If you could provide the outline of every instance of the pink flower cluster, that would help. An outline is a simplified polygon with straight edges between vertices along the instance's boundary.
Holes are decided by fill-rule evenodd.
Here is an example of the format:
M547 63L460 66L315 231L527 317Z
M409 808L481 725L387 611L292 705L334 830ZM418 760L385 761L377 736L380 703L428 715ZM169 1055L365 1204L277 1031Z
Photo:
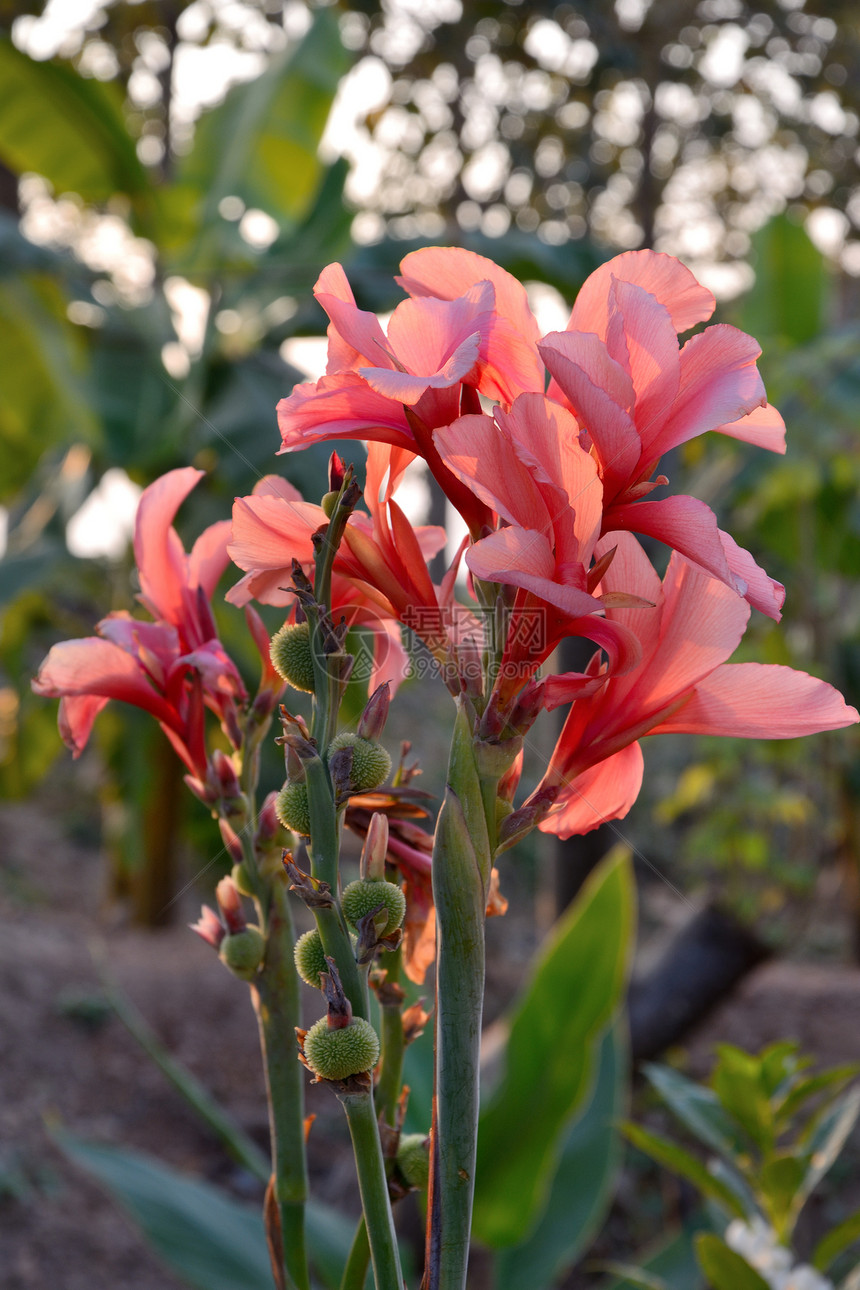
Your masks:
M399 282L408 294L384 330L375 316L359 309L339 264L321 274L315 293L330 319L327 373L319 382L300 385L277 408L284 453L330 437L371 441L368 499L374 526L397 531L401 554L391 545L377 549L388 567L352 565L353 585L376 589L376 607L407 623L403 599L387 590L393 580L412 603L445 605L454 577L433 595L421 568L419 601L417 540L406 563L405 520L392 498L395 483L412 457L420 455L471 531L464 559L485 606L489 596L506 607L508 630L492 695L485 695L485 732L525 729L539 708L573 704L536 800L555 802L542 827L567 837L627 813L642 783L641 736L672 730L782 739L851 724L859 716L831 686L787 667L725 663L743 635L751 606L778 620L785 591L719 527L712 511L699 499L665 492L669 480L657 470L665 452L710 430L784 453L785 426L767 399L756 364L761 349L753 339L729 325L710 325L681 344L677 336L711 317L715 299L678 260L645 250L617 256L591 275L578 295L566 330L541 337L522 284L489 260L462 249L426 248L405 257ZM256 524L254 550L230 548L242 568L283 568L289 540L283 517L265 532ZM583 636L598 647L584 672L536 679L537 669L566 636ZM673 552L662 584L633 533L660 540ZM524 618L539 610L547 627L538 643L520 629ZM448 656L463 660L468 630L447 644Z
M532 805L542 828L568 836L627 813L642 784L641 737L670 730L786 739L860 720L832 686L786 667L726 663L744 633L751 606L778 620L784 592L719 526L711 510L697 498L669 493L658 463L670 449L711 430L783 453L784 423L765 399L754 340L729 325L707 326L680 345L678 335L709 319L713 296L674 258L644 250L618 256L593 273L581 289L566 329L541 337L522 284L489 260L462 249L427 248L406 256L399 281L407 293L384 330L375 316L358 308L339 264L321 273L315 294L329 316L327 373L319 382L300 385L277 408L284 453L321 440L351 438L369 441L364 509L352 514L332 570L333 615L370 629L376 641L372 685L399 682L408 670L401 625L418 633L452 689L469 693L482 715L480 734L489 740L525 732L540 710L570 704L569 716ZM229 555L245 574L226 597L237 606L257 601L293 609L292 561L312 572L314 533L328 521L325 511L274 475L234 505L233 522L212 525L186 555L172 525L175 512L201 475L191 468L170 472L144 492L134 538L143 602L154 622L114 613L99 624L97 637L55 645L33 683L38 693L61 697L60 730L77 755L108 698L122 699L152 712L184 762L198 794L218 793L219 774L204 745L204 706L215 712L235 749L241 744L242 680L218 639L209 603ZM394 498L406 468L417 455L423 459L471 533L438 587L427 564L445 543L439 527L413 527ZM596 647L584 671L540 677L539 670L562 638L582 637ZM633 533L662 541L673 552L662 583ZM464 555L476 603L470 609L455 599L456 568ZM248 621L268 668L265 632L251 609ZM480 660L488 647L496 662L483 693ZM503 632L489 647L481 635L488 620ZM269 668L263 688L278 688ZM527 630L537 615L543 630Z

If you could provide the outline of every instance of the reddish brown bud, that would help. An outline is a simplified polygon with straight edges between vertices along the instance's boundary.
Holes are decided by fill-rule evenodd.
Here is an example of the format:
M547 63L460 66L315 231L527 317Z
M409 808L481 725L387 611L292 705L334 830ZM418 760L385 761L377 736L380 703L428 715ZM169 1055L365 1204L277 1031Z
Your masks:
M242 845L239 837L225 818L219 817L218 824L224 846L234 864L241 864L243 857Z
M242 907L240 894L232 878L228 876L220 880L216 888L216 898L223 921L229 933L233 934L243 931L247 925Z
M378 740L382 735L387 718L390 705L390 684L386 681L376 689L369 699L358 722L357 731L359 737L370 740Z

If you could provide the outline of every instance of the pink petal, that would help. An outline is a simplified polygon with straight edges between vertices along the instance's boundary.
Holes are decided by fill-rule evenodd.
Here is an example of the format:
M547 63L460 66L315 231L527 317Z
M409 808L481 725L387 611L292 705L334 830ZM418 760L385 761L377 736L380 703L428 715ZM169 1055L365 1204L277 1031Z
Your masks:
M522 462L508 436L502 432L491 418L482 414L461 416L451 426L438 428L434 433L434 440L445 466L487 505L510 523L524 528L551 533L550 517L540 491L526 465Z
M402 681L410 675L411 662L408 654L402 643L400 625L391 620L386 622L380 619L373 635L374 646L372 670L368 682L368 694L372 694L383 683L389 683L393 695Z
M563 786L549 815L539 825L540 830L564 838L586 833L613 819L624 818L635 802L641 787L644 765L642 754L638 743L634 742L595 766L591 767Z
M722 534L717 525L713 512L700 499L678 495L654 501L642 501L614 506L607 511L604 522L607 530L626 529L657 539L694 561L714 577L719 579L741 596L746 594L748 583L733 574L729 566Z
M161 721L181 730L177 712L151 685L135 659L113 642L96 637L61 642L53 646L32 683L34 692L45 697L96 696L101 699L117 699L149 711ZM80 718L82 711L90 711L85 705L72 705L73 716Z
M550 545L543 533L517 528L506 528L492 534L473 545L466 553L466 563L473 574L483 579L520 587L561 609L573 619L601 609L599 602L578 588L556 581L556 562Z
M207 600L211 600L219 580L229 562L229 557L227 549L231 536L231 521L223 520L209 526L200 536L194 544L188 558L188 585L192 588L201 587Z
M685 344L680 354L680 388L670 415L663 424L643 445L643 451L656 459L674 447L710 430L738 420L766 403L764 387L755 364L761 350L753 338L731 326L720 323L694 336Z
M243 570L289 569L293 558L305 563L314 560L312 534L328 520L321 507L304 501L290 501L266 493L236 499L233 506L232 539L228 548L231 559Z
M189 467L169 471L144 490L138 507L135 524L134 549L140 579L141 597L154 616L180 626L184 619L185 555L178 538L171 526L179 507L206 472Z
M785 666L745 663L723 665L698 684L689 703L650 733L684 732L755 738L785 739L844 727L860 720L857 710L847 705L839 692L823 681Z
M715 431L729 436L781 454L786 452L785 435L785 424L779 412L768 403L765 407L758 406L745 416L735 421L714 427Z
M296 501L300 502L304 500L300 491L286 479L278 475L266 475L257 481L252 490L254 496L269 496L280 497L290 502Z
M442 372L464 345L477 336L479 346L484 347L492 320L494 294L491 286L485 281L470 285L453 300L442 300L428 297L407 300L398 305L391 317L388 328L389 343L399 362L411 372L418 374Z
M96 717L109 701L107 698L92 695L68 696L61 698L58 714L58 728L62 740L72 752L75 759L81 755L87 743Z
M632 382L627 372L610 357L605 347L595 336L578 333L551 333L539 347L544 362L566 397L582 429L588 432L598 454L605 487L609 485L615 491L627 481L640 459L641 445L631 413L634 397Z
M577 297L567 330L592 332L605 339L608 322L609 302L612 279L636 284L648 292L669 311L676 333L682 333L697 323L708 319L714 311L715 301L711 292L699 284L690 270L674 257L648 250L628 252L613 258L594 271L585 282Z
M748 551L739 547L728 533L719 529L719 534L728 565L732 575L738 584L743 583L745 587L743 594L748 603L776 621L780 621L785 595L785 587L769 576L754 560Z
M494 288L496 312L511 321L517 331L534 344L539 338L539 329L529 307L526 290L516 278L489 259L462 248L446 248L428 247L409 253L401 263L402 275L395 280L412 296L433 296L451 301L462 295L465 287L481 281L490 282Z
M336 342L331 346L328 373L340 370L345 366L356 366L361 358L375 366L391 366L391 360L388 356L388 343L377 318L373 313L357 308L353 294L341 265L333 262L323 270L314 288L314 295L328 315L337 338L352 352L348 355Z
M553 491L543 491L557 534L564 534L568 540L555 546L557 559L587 563L600 530L603 494L594 458L580 446L578 423L569 411L540 394L524 393L515 400L508 414L498 407L495 414L497 422L515 444L517 455L529 468L539 486ZM571 525L564 524L565 514L559 514L558 488L565 490L562 505L570 508Z
M651 425L664 420L678 392L681 374L677 336L669 311L640 286L616 280L613 286L607 342L611 346L612 333L620 327L627 353L630 373L636 396L635 421L641 438L646 442Z
M277 412L283 452L305 447L314 442L337 438L363 438L380 440L415 451L415 444L401 404L376 393L358 373L344 372L322 378L316 384L308 383L297 385L289 396L278 403Z

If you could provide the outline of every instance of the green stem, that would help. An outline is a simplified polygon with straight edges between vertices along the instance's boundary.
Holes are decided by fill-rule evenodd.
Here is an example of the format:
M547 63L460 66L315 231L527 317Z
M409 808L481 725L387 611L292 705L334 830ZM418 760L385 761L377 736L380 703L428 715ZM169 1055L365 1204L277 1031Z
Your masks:
M378 1111L390 1126L395 1127L397 1109L401 1086L403 1062L405 1046L401 1003L388 1003L380 1001L381 1036L381 1061L375 1096ZM401 950L399 949L385 955L385 963L387 971L385 986L398 985L401 965Z
M464 1290L468 1263L475 1173L479 1103L479 1065L485 967L484 922L491 858L484 803L466 704L461 703L454 729L448 773L448 786L437 824L432 861L433 888L437 925L435 1084L425 1273L422 1290Z
M340 1286L340 1290L364 1290L367 1273L370 1262L370 1248L366 1225L363 1215L357 1225Z
M376 1290L403 1290L403 1282L382 1152L372 1094L369 1088L359 1092L339 1093L338 1097L345 1109L354 1151L363 1211L367 1229Z
M270 884L267 903L261 907L262 925L267 937L265 965L250 990L258 1020L267 1086L275 1195L279 1209L287 1284L297 1290L309 1290L310 1284L305 1243L304 1210L308 1190L304 1130L304 1090L303 1069L297 1059L295 1029L300 1020L299 981L293 961L294 931L285 881L278 875Z

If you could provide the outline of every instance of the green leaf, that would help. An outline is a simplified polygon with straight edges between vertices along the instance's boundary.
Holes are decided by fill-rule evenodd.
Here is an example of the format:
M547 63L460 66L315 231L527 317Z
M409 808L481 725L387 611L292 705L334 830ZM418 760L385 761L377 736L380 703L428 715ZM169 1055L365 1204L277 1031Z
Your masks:
M71 326L63 319L64 304L53 282L21 277L0 282L0 333L4 338L0 351L0 498L8 497L28 480L47 445L77 438L92 444L99 432L90 409L84 383L84 356Z
M735 1128L712 1090L688 1079L670 1067L648 1063L641 1067L647 1079L680 1121L704 1144L728 1160L733 1160L737 1144Z
M223 103L199 119L192 151L177 165L177 194L190 189L198 199L193 223L204 237L207 229L224 227L217 208L225 196L238 196L249 208L261 208L283 224L297 226L313 202L325 171L318 157L318 146L340 78L347 72L350 60L340 41L337 17L331 9L320 9L301 43L273 56L262 75L229 91Z
M745 1217L745 1210L739 1198L727 1183L712 1174L701 1161L674 1142L632 1123L625 1123L621 1130L633 1145L667 1168L687 1179L706 1197L715 1201L730 1213L738 1217Z
M623 1287L632 1286L637 1290L670 1290L669 1284L665 1280L651 1274L644 1269L632 1265L614 1262L599 1263L598 1270L604 1271L618 1278L619 1290Z
M804 1145L809 1165L799 1193L802 1201L807 1198L829 1170L840 1153L860 1114L860 1088L855 1088L846 1093L817 1119Z
M702 1269L714 1290L769 1290L769 1284L747 1262L743 1257L728 1247L723 1240L713 1234L703 1233L696 1238L696 1251Z
M537 1285L554 1284L564 1270L570 1267L588 1246L602 1223L611 1202L620 1154L618 1133L615 1127L627 1101L627 1044L625 1024L618 1020L602 1039L591 1098L567 1132L547 1206L536 1227L523 1244L500 1252L496 1260L496 1284L506 1290L532 1290Z
M173 1272L197 1290L272 1290L271 1268L260 1210L237 1202L209 1184L178 1172L140 1152L86 1141L63 1130L54 1130L52 1135L63 1152L111 1194L142 1229L145 1237ZM306 1211L308 1245L315 1268L329 1290L337 1290L352 1238L352 1224L332 1212L329 1207L310 1204Z
M261 1214L256 1210L228 1199L211 1185L176 1173L142 1154L110 1146L87 1142L64 1131L53 1134L64 1153L108 1190L145 1232L147 1239L172 1270L198 1290L272 1290L271 1270Z
M839 1066L809 1077L794 1085L782 1100L777 1103L776 1111L777 1119L783 1123L787 1123L807 1101L825 1091L837 1093L840 1085L846 1083L860 1074L860 1064L855 1063Z
M723 1044L718 1047L718 1063L712 1078L714 1091L725 1109L759 1146L766 1148L772 1140L772 1112L769 1100L764 1091L761 1079L761 1066L758 1058L732 1046Z
M76 192L87 202L102 203L119 192L134 198L140 206L149 206L152 190L151 175L138 159L135 144L124 123L122 94L117 84L84 78L64 63L32 60L6 39L0 42L0 160L17 174L32 170L48 179L57 193Z
M760 340L782 338L796 345L813 338L822 330L827 284L827 277L823 255L817 250L800 224L783 214L771 220L752 237L755 276L755 286L743 299L738 326Z
M768 1207L774 1226L778 1232L783 1233L792 1216L796 1217L797 1203L805 1175L804 1161L795 1154L784 1153L767 1161L761 1170L760 1187Z
M860 1209L834 1228L816 1244L812 1259L813 1266L822 1272L826 1272L829 1267L843 1252L860 1239Z
M532 981L517 1004L511 1023L504 1075L480 1115L474 1230L477 1238L497 1249L516 1244L528 1235L545 1209L567 1129L588 1093L602 1033L617 1008L626 978L631 936L634 894L628 853L617 848L591 876L577 901L559 922L540 955Z

